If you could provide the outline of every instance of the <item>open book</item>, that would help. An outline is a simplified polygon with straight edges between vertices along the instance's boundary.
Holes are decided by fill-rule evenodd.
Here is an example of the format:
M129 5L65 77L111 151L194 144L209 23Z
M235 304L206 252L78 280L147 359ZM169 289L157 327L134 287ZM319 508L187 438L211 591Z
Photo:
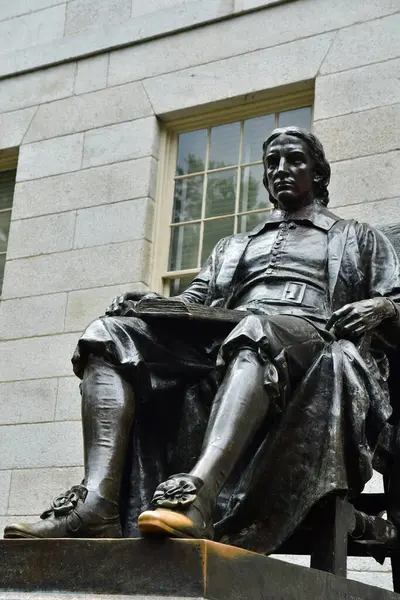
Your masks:
M217 321L237 324L242 318L248 314L246 311L233 310L229 309L208 307L199 304L191 303L185 303L181 300L167 299L161 299L145 298L135 303L132 302L130 307L124 311L123 316L154 317L159 317L171 319L180 319L204 321Z

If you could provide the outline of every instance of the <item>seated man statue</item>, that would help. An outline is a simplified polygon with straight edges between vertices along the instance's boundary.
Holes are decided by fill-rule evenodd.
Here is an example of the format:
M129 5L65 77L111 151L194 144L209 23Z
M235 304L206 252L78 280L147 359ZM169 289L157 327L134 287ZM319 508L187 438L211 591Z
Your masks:
M178 298L186 303L246 311L237 325L183 323L123 315L129 305L140 296L134 293L117 297L104 316L91 323L80 339L73 358L74 371L81 379L85 474L83 482L57 498L36 524L17 523L6 527L5 537L53 538L72 537L122 537L121 522L131 521L131 528L123 534L133 536L132 513L142 535L216 539L266 553L272 552L293 532L314 505L327 494L335 492L349 496L359 494L372 474L372 463L379 436L391 414L388 387L388 361L384 348L395 346L400 338L400 269L395 251L384 235L366 224L341 219L327 210L330 169L320 142L314 135L294 126L274 130L263 145L264 183L275 208L255 230L226 237L218 243L197 277ZM123 483L127 462L134 466L129 490ZM182 459L170 459L178 448ZM177 430L165 432L173 421ZM192 393L191 404L181 400ZM148 481L154 481L150 498Z

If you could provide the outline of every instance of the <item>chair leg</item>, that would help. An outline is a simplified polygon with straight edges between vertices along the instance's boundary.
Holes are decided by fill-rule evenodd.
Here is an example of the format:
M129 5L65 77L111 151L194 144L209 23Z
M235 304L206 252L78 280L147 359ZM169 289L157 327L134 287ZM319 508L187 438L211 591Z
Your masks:
M390 558L391 562L392 571L393 587L393 591L396 593L400 593L400 552L399 550L393 551Z
M313 547L310 565L313 568L331 573L342 577L346 577L347 571L347 557L348 533L351 528L352 508L350 504L343 498L336 496L329 496L322 501L319 513L319 517L315 523L315 536L313 540Z

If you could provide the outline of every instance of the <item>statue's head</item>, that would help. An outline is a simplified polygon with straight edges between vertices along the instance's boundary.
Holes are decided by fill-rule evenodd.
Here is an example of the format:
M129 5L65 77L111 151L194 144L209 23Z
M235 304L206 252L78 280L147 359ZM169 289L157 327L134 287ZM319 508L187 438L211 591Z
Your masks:
M301 205L309 204L315 201L325 206L329 203L328 185L330 180L331 169L326 157L321 143L314 135L300 128L294 126L275 129L263 144L264 177L263 182L269 193L271 204L289 209Z

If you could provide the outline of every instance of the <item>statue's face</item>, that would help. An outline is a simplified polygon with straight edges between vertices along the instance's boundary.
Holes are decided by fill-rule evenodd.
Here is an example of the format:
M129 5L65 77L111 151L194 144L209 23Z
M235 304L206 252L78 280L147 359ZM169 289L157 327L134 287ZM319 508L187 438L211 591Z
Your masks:
M313 185L314 161L311 156L306 142L294 136L282 134L273 140L268 146L265 158L265 168L270 192L277 201L280 208L288 210L297 208L313 202Z

